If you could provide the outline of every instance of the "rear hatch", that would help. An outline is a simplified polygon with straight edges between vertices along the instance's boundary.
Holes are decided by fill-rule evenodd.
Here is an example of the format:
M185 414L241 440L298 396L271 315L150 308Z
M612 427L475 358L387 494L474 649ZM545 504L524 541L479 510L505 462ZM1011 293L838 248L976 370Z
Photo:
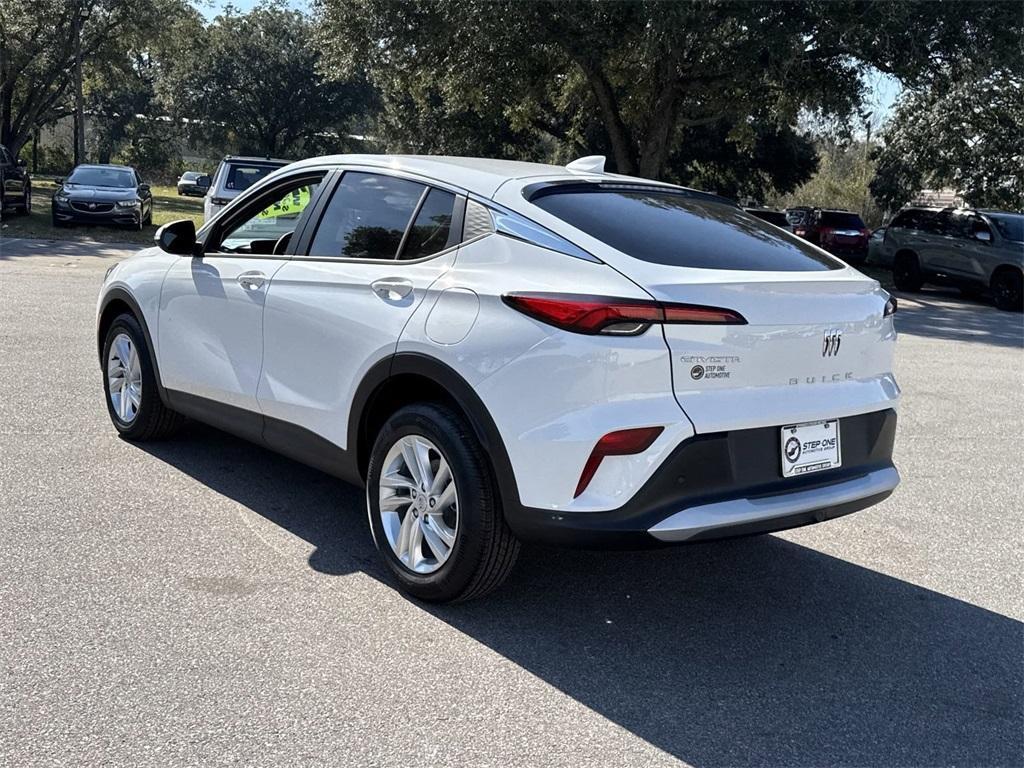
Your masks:
M888 295L873 281L801 239L757 219L723 199L701 193L658 192L638 185L553 185L530 202L578 231L572 238L665 303L723 308L741 314L745 324L664 324L662 328L671 356L675 396L699 433L799 423L851 415L891 407L900 394L892 374L894 332L891 319L884 316Z

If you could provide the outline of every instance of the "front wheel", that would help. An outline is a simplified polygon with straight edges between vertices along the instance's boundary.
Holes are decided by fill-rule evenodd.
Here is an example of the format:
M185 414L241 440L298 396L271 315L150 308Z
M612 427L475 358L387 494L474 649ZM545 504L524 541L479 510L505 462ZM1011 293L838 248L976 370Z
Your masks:
M1000 309L1006 311L1021 311L1024 304L1024 276L1020 271L1010 268L1003 268L993 276L991 284L995 305Z
M155 373L144 334L138 322L131 314L121 314L112 322L106 334L103 349L103 381L108 412L115 427L122 437L134 441L142 441L160 439L172 435L183 421L183 417L166 407L160 397Z
M26 188L24 192L22 203L15 208L16 212L22 215L27 215L31 214L32 198L31 188Z
M920 290L924 282L917 256L912 253L905 252L896 255L893 266L893 275L895 287L900 291L913 292Z
M367 503L372 534L381 557L404 591L418 598L434 602L462 601L481 596L498 587L510 573L521 547L505 522L492 470L478 439L462 417L442 404L424 403L401 408L386 422L377 437L370 459L367 481Z

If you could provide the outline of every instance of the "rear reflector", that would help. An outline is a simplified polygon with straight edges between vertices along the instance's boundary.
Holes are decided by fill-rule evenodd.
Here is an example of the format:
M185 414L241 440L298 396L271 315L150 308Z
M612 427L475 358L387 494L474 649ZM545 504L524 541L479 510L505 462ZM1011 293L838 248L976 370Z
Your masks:
M606 297L563 294L522 293L505 295L501 298L509 306L533 318L568 331L585 334L635 335L644 332L652 323L691 324L746 324L746 320L738 313L731 310L714 307Z
M604 435L595 446L584 467L573 498L579 497L589 485L601 463L606 456L633 455L647 450L664 430L663 426L657 426L616 431Z

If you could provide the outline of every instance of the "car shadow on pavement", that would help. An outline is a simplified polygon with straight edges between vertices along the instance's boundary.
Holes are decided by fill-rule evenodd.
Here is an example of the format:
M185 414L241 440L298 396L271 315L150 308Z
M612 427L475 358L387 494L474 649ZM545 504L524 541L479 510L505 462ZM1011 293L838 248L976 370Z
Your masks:
M922 293L898 294L899 307L896 316L897 332L924 337L957 341L980 343L1004 347L1024 348L1024 317L1019 313L1002 311L987 303L962 298L956 290L929 290Z
M771 535L761 537L642 552L589 552L526 547L509 582L491 596L466 604L421 608L654 746L696 766L779 765L1020 765L1024 756L1024 719L1021 692L1024 687L1024 623ZM360 571L391 584L376 558L366 524L361 490L209 428L191 423L180 440L139 446L316 547L308 565L329 575Z

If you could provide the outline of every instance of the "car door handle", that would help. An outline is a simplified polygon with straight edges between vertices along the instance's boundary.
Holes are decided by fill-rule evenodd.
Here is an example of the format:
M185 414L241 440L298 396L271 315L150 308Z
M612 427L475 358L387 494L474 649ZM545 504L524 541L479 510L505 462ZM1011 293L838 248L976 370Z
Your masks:
M267 277L264 273L257 271L249 271L238 275L237 282L245 289L251 291L260 289L266 281Z
M409 280L398 278L384 278L371 283L372 290L382 299L395 301L407 297L413 290L413 285Z

